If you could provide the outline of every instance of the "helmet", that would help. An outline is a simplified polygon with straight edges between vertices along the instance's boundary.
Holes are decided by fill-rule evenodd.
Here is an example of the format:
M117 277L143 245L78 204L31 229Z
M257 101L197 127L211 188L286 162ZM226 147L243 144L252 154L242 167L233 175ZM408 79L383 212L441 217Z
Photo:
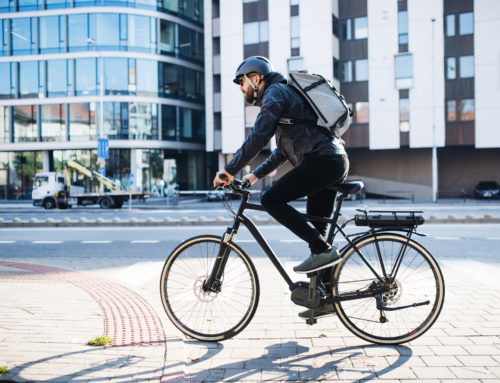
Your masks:
M258 73L264 76L264 77L270 74L273 70L272 66L270 62L267 58L260 56L253 56L246 59L241 63L237 69L233 82L238 85L240 84L240 78L247 75L251 73Z

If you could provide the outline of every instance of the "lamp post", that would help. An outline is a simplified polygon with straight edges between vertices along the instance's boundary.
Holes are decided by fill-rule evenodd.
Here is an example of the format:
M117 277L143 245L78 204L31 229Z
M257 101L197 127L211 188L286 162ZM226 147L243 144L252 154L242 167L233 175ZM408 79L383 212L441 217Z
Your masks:
M435 26L436 18L431 18L432 28L432 89L432 201L437 202L438 182L437 150L436 135L435 110Z

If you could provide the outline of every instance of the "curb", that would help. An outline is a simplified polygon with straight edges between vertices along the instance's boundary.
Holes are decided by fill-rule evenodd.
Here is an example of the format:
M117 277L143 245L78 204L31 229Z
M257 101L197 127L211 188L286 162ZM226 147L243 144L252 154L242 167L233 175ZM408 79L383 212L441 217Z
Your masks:
M116 217L111 220L105 220L100 217L94 220L89 220L85 218L81 218L77 221L66 217L61 220L57 220L50 218L42 221L35 218L27 220L23 220L17 217L10 221L0 218L0 228L11 227L79 227L102 226L176 226L199 225L224 225L233 223L233 219L219 216L214 219L208 219L203 215L196 219L185 217L177 220L167 217L161 220L151 217L144 220L133 218L126 220L122 220ZM488 214L481 217L477 217L469 215L462 218L451 215L445 218L441 218L433 215L425 220L426 223L448 223L452 224L465 223L500 223L500 218ZM256 224L277 224L277 221L271 217L265 217L255 216L250 218ZM351 218L344 216L339 219L339 224L342 224Z

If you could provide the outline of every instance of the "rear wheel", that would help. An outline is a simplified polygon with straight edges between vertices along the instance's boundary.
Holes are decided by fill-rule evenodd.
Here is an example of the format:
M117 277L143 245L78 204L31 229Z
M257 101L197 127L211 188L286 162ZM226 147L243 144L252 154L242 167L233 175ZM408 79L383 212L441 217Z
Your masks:
M380 276L384 277L378 255L379 250L387 274L390 274L399 253L404 249L404 255L395 277L388 276L384 281L378 280L353 247L348 247L343 256L343 260L334 271L334 281L333 294L338 297L371 291L378 294L384 308L378 310L376 298L370 297L336 302L335 307L339 318L346 327L357 336L370 342L382 344L397 344L410 341L420 336L430 328L440 313L444 300L444 280L438 264L426 249L416 242L398 234L387 233L363 238L356 242L356 246Z
M56 201L52 198L46 198L43 203L43 207L48 210L50 209L54 209L56 206Z
M100 203L100 207L104 209L109 209L113 206L113 202L109 197L105 197L101 199L99 205Z
M218 341L230 338L242 331L251 320L257 308L259 296L259 287L258 278L254 267L249 257L240 247L233 243L228 244L229 248L229 253L219 292L204 291L203 285L210 274L219 250L221 237L206 235L189 239L178 246L167 259L163 268L160 283L160 289L163 306L168 316L174 325L185 334L196 339L206 341Z

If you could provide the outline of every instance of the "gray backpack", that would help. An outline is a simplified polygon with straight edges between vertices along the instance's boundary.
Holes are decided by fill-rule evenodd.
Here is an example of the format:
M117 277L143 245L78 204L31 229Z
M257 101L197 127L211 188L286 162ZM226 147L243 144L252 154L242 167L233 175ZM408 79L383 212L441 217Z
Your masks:
M353 114L354 114L347 104L343 96L321 75L298 72L289 72L288 83L294 88L304 97L318 116L317 126L326 128L332 135L340 138L349 128Z

